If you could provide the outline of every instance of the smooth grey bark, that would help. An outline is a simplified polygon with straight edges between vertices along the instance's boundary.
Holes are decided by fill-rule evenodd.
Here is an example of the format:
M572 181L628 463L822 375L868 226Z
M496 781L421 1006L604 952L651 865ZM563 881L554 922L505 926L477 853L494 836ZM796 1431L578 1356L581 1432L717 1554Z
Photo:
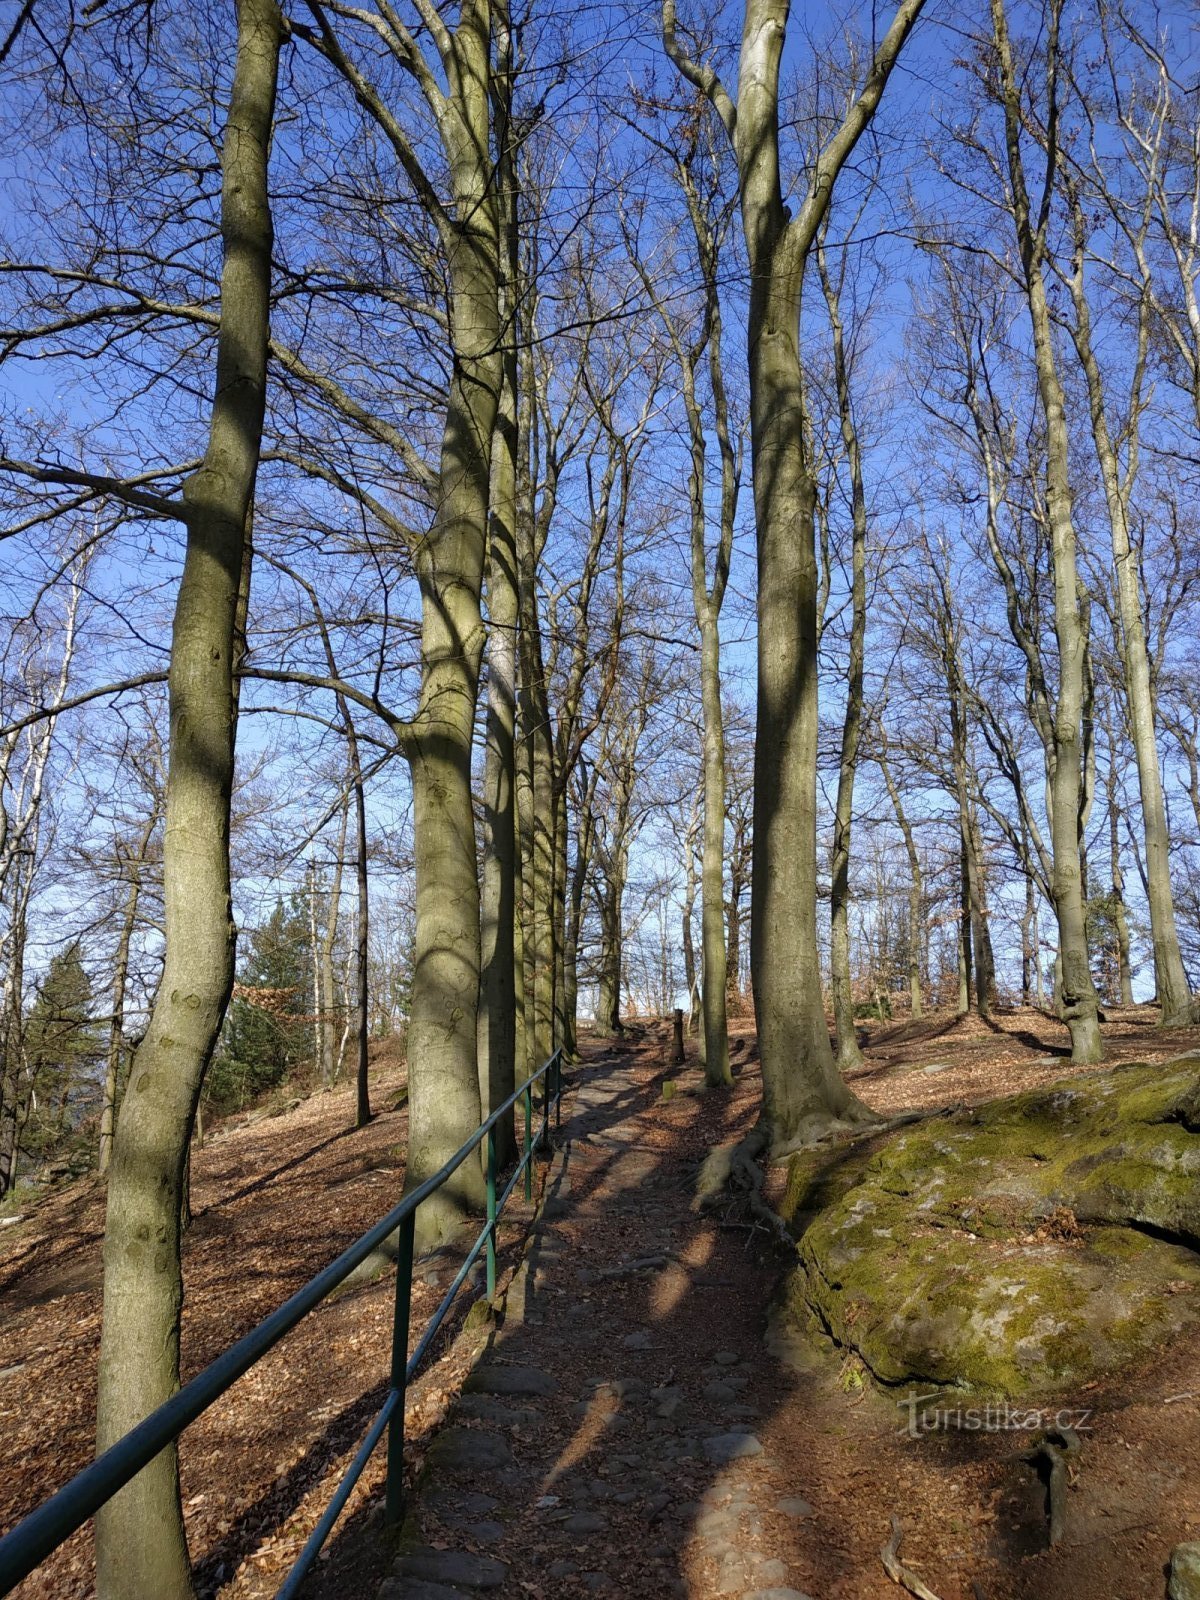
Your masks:
M915 1020L923 1016L922 957L925 936L922 913L923 878L920 857L911 823L908 817L889 759L886 729L881 718L877 724L875 759L880 768L904 843L909 866L908 913L908 971L911 1017Z
M643 283L666 331L679 368L690 450L688 491L690 538L690 573L694 615L700 636L703 815L701 882L701 963L700 992L703 1017L702 1057L706 1085L717 1088L731 1084L726 1004L727 977L724 917L725 797L725 737L721 697L720 616L728 581L740 483L740 461L731 436L723 357L723 327L719 286L720 256L728 210L711 219L692 172L695 146L673 162L675 179L686 201L703 295L703 312L697 337L688 343L668 302L641 259L635 260ZM697 379L705 358L711 392L713 427L720 459L720 490L716 547L711 582L709 577L707 481L708 437ZM690 910L685 913L685 950L691 951ZM689 994L695 981L694 955L688 977Z
M581 759L582 782L578 783L575 806L576 828L576 851L569 882L564 933L564 1019L563 1047L569 1061L578 1059L577 1020L578 982L578 962L583 920L582 913L587 879L594 851L595 833L594 811L597 771L594 765L589 768Z
M1143 821L1148 903L1161 1025L1172 1028L1191 1024L1192 1001L1180 951L1170 874L1169 839L1157 742L1155 708L1140 575L1130 528L1130 501L1138 464L1138 429L1143 406L1142 389L1150 332L1150 292L1144 263L1129 417L1125 430L1126 466L1123 474L1107 416L1104 381L1092 341L1091 316L1084 274L1086 231L1081 200L1073 193L1074 254L1068 284L1076 312L1070 332L1086 382L1092 435L1108 514L1119 617L1118 644L1137 768ZM1117 851L1113 885L1125 922ZM1122 963L1122 994L1129 983L1126 960Z
M783 202L779 161L779 77L789 9L787 0L745 0L736 106L713 68L691 60L676 38L675 0L663 0L663 33L665 50L682 75L708 96L725 126L737 160L742 219L750 269L749 354L752 466L756 521L758 585L758 661L751 928L751 965L762 1065L762 1124L776 1149L819 1132L836 1118L866 1113L836 1073L824 1012L816 919L817 587L814 468L807 449L805 400L799 338L799 312L805 266L828 207L834 183L872 118L895 62L921 11L923 0L902 0L876 50L862 89L815 160L794 217Z
M319 969L320 1073L323 1086L328 1089L334 1081L336 1052L334 1040L337 1009L334 955L340 918L342 885L348 828L350 797L348 793L342 803L332 881L328 897L325 922L319 945Z
M851 617L845 687L846 700L843 718L831 857L830 934L830 966L837 1066L843 1073L862 1064L863 1057L857 1041L852 984L849 924L851 842L855 783L863 721L863 691L866 625L866 552L867 518L860 443L853 408L838 285L829 271L823 241L818 243L816 255L820 280L830 322L839 423L850 475L852 528L851 575Z
M156 804L146 819L130 853L124 858L129 880L115 956L112 992L112 1006L106 1055L105 1078L99 1131L98 1170L101 1176L106 1174L110 1165L117 1113L116 1108L125 1053L124 1018L130 956L135 932L146 857L160 814Z
M1122 870L1119 831L1120 799L1116 773L1115 752L1110 741L1110 756L1107 780L1107 807L1109 832L1111 897L1114 924L1118 942L1118 998L1122 1006L1131 1007L1134 1003L1128 921L1124 892L1124 875Z
M350 764L355 816L355 849L356 909L354 967L355 984L354 1003L355 1033L356 1127L366 1126L371 1119L369 1076L369 895L368 840L365 799L365 785L356 730L347 705L342 707Z
M1081 873L1079 823L1084 796L1083 707L1087 639L1081 608L1064 397L1054 349L1045 280L1046 236L1056 161L1058 40L1063 0L1049 0L1045 60L1050 126L1045 187L1036 214L1028 192L1022 148L1022 89L1013 60L1004 0L990 0L993 39L999 72L1012 217L1033 344L1039 401L1046 432L1046 511L1050 529L1059 678L1053 721L1053 768L1050 786L1050 817L1054 872L1054 901L1059 930L1061 1015L1070 1029L1073 1061L1088 1063L1103 1059L1098 1002L1089 964Z
M164 968L147 1032L134 1057L114 1141L105 1230L103 1316L97 1396L97 1447L106 1449L178 1388L179 1328L183 1290L180 1256L180 1212L185 1165L198 1098L233 983L235 932L231 911L229 836L234 759L236 622L264 416L273 234L266 177L283 25L274 0L241 0L238 10L236 65L222 152L221 224L223 256L215 389L207 445L201 465L184 483L186 551L175 612L168 686L170 736L164 851L166 934ZM169 1447L96 1515L97 1592L105 1600L190 1600L192 1584L180 1502L176 1448Z
M487 580L488 638L488 697L486 721L483 807L483 861L481 891L481 954L478 1056L482 1115L488 1116L515 1088L516 1023L515 1000L516 849L516 679L518 604L516 557L517 401L516 297L519 260L516 211L516 170L510 135L513 59L511 34L505 12L498 7L496 90L498 198L504 266L499 291L499 313L505 336L502 381L492 448ZM496 1125L496 1155L503 1167L516 1157L515 1125L511 1114Z

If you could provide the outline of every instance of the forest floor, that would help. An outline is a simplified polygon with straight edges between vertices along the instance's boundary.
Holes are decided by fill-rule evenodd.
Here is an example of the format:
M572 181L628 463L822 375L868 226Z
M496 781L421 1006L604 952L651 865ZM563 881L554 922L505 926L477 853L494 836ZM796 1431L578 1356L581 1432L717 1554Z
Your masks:
M1029 1437L1016 1431L908 1435L897 1399L857 1386L832 1357L824 1371L795 1366L763 1341L786 1256L737 1214L697 1217L691 1204L696 1171L709 1147L742 1134L755 1118L759 1088L753 1032L735 1024L732 1094L662 1098L664 1078L688 1087L696 1069L669 1069L664 1028L591 1044L572 1080L551 1202L535 1236L523 1316L503 1321L471 1386L518 1392L456 1398L469 1362L464 1343L448 1337L409 1402L409 1458L414 1475L449 1411L450 1474L419 1501L427 1554L410 1555L394 1595L421 1594L419 1581L458 1571L505 1597L811 1595L816 1600L881 1600L898 1594L879 1561L893 1513L904 1523L903 1558L942 1600L1160 1600L1170 1548L1200 1531L1200 1334L1178 1340L1141 1367L1064 1404L1092 1412L1069 1496L1066 1540L1048 1553L1042 1490L1021 1456ZM273 1594L385 1392L391 1313L391 1275L329 1300L188 1431L180 1447L189 1536L202 1593L238 1599ZM190 1375L287 1296L394 1203L402 1178L404 1066L384 1050L375 1064L376 1121L354 1131L349 1087L219 1130L194 1156L194 1222L185 1248L184 1376ZM93 1432L103 1198L91 1179L57 1191L0 1232L0 1529L6 1528L88 1460ZM918 1023L869 1025L857 1092L881 1113L986 1099L1066 1074L1065 1029L1027 1010L985 1024L940 1015ZM307 1593L373 1599L395 1556L377 1530L383 1463L377 1452ZM1159 1059L1200 1045L1200 1031L1162 1036L1143 1010L1109 1014L1109 1061ZM83 1596L91 1591L90 1538L84 1529L17 1592L25 1596ZM414 1333L432 1308L451 1267L431 1261L414 1303ZM519 1205L505 1232L503 1263L515 1266L527 1222ZM497 1470L472 1482L481 1431L493 1432ZM467 1478L453 1466L455 1429L467 1426Z

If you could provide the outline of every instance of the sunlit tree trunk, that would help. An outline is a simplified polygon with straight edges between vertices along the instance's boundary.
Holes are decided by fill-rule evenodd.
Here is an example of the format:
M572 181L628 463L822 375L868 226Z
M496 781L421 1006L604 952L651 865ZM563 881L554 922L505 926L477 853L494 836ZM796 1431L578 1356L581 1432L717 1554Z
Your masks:
M750 270L748 329L752 463L757 540L758 656L751 931L751 967L762 1064L764 1127L776 1148L818 1131L835 1118L863 1112L836 1072L824 1015L816 920L817 596L814 471L806 443L806 407L799 341L799 312L805 268L838 175L869 123L902 47L922 8L922 0L903 0L879 44L862 90L815 161L795 217L783 203L779 161L779 76L789 8L787 0L745 0L736 107L712 67L691 61L675 37L675 0L664 0L664 47L679 70L709 97L728 131L737 159L742 218Z
M174 620L169 678L170 748L164 851L166 934L164 969L146 1034L134 1057L114 1141L108 1188L102 1335L98 1370L97 1446L105 1450L179 1387L180 1215L184 1168L203 1077L217 1038L233 981L235 932L231 912L229 837L235 734L235 624L264 417L272 242L267 170L282 29L275 0L240 0L233 88L222 151L222 270L216 380L208 443L201 466L184 482L187 543ZM97 1590L103 1600L171 1600L193 1594L179 1495L177 1452L172 1445L101 1510L96 1517Z
M1054 758L1050 789L1050 813L1054 871L1053 892L1059 931L1061 1013L1071 1033L1072 1060L1087 1063L1103 1059L1098 1002L1089 964L1080 858L1079 824L1083 786L1082 724L1087 640L1081 609L1064 398L1056 362L1044 274L1047 205L1034 214L1027 187L1022 149L1022 91L1013 60L1003 0L989 0L1005 120L1005 140L1013 219L1032 336L1039 396L1046 434L1046 496L1052 555L1055 627L1059 660L1059 682L1054 714ZM1058 32L1063 0L1050 0L1045 58L1052 117L1057 114ZM1051 141L1049 193L1056 152Z

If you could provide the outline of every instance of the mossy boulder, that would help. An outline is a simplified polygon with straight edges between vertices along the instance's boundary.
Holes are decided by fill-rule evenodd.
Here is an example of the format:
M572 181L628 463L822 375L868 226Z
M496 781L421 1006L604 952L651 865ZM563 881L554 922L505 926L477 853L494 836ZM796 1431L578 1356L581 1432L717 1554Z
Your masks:
M791 1314L857 1354L876 1377L889 1385L910 1381L1012 1398L1065 1392L1142 1356L1200 1316L1200 1060L1199 1055L1169 1064L1129 1066L1075 1078L859 1143L793 1157L783 1209L800 1238L800 1262L788 1288Z

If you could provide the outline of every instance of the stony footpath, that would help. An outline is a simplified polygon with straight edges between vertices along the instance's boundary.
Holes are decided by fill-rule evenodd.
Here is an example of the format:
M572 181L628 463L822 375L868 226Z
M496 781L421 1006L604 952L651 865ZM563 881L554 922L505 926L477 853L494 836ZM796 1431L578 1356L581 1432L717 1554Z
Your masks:
M763 1249L756 1235L698 1218L691 1208L693 1173L708 1144L699 1125L681 1162L678 1105L669 1145L661 1140L662 1054L654 1048L635 1054L617 1048L594 1059L576 1074L543 1212L495 1337L430 1449L414 1511L421 1542L407 1547L380 1592L380 1600L446 1600L465 1595L732 1596L747 1600L804 1600L810 1499L760 1437L759 1422L791 1381L764 1349L759 1266L747 1253ZM700 1101L681 1115L700 1123Z

